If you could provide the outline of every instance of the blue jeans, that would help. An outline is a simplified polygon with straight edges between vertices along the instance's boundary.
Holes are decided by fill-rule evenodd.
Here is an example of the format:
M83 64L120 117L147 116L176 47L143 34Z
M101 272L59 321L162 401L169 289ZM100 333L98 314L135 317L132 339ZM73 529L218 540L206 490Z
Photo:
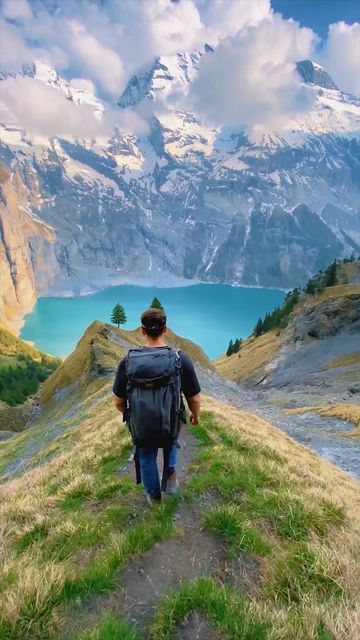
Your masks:
M161 499L161 488L157 464L158 448L146 448L138 447L141 476L145 490L153 499ZM167 456L168 454L168 469L170 472L174 471L176 466L178 445L176 443L168 448L163 448L164 464Z

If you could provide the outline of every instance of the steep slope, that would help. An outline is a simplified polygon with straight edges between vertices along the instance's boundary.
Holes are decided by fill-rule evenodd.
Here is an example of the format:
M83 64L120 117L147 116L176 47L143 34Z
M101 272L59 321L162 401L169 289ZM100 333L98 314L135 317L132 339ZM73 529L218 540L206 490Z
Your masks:
M81 291L88 282L103 284L129 279L134 276L165 278L168 273L181 278L264 286L293 286L337 256L360 251L359 180L359 99L338 90L323 70L309 60L299 63L298 70L304 82L311 85L315 93L314 107L306 116L290 119L282 131L242 132L208 128L177 101L177 107L164 107L169 96L186 96L196 74L201 52L157 58L151 66L132 79L119 100L119 109L144 105L153 111L149 134L133 135L118 132L109 138L102 136L87 142L70 137L48 138L21 129L11 118L2 125L2 157L6 165L21 176L30 205L29 213L54 229L56 236L56 264L51 260L51 272L63 280L65 290ZM60 91L75 104L84 102L101 118L106 105L87 92L75 90L52 70L37 63L24 70L29 82L41 83ZM39 291L54 287L40 279L35 285Z
M358 634L360 499L359 484L249 411L239 411L207 397L200 426L183 433L181 481L182 500L172 498L150 511L135 485L127 459L130 448L129 436L115 413L110 396L115 366L123 348L139 338L95 322L83 337L71 358L55 373L42 404L42 414L30 430L0 445L1 468L6 474L0 487L0 520L2 525L0 624L0 635L5 640L109 637L136 640L194 637L204 629L208 638L273 640L282 636L289 640L334 638L338 640L355 640Z
M339 281L344 283L325 288L320 294L303 296L295 306L286 320L286 326L268 331L258 337L253 336L244 341L239 352L228 357L223 355L214 362L216 370L223 376L258 392L262 396L263 407L274 405L287 409L286 415L308 415L311 423L311 411L321 415L349 421L355 429L353 435L359 435L360 353L360 286L357 282L360 272L360 261L354 261L337 266Z
M0 440L11 437L13 431L21 431L27 423L30 423L36 411L36 402L32 399L26 400L29 396L33 396L37 391L40 383L50 376L59 365L60 360L42 352L16 337L0 324Z
M55 237L55 231L45 223L33 216L33 210L39 206L39 197L34 178L31 189L26 189L19 172L13 172L11 176L5 166L0 164L0 259L1 281L0 310L0 321L16 331L20 328L22 315L31 310L36 299L38 291L48 284L60 270L54 249Z
M0 412L0 429L6 430L6 437L10 437L12 431L27 430L16 439L13 438L4 444L2 451L3 455L0 461L0 472L11 473L20 471L48 445L61 434L66 434L70 430L82 423L83 415L90 409L109 403L109 384L114 378L119 361L125 356L129 348L143 344L143 339L140 330L126 331L95 321L86 331L72 354L59 366L59 360L42 354L6 331L0 333L0 341L2 335L9 336L18 350L23 349L24 354L33 353L42 358L48 358L47 366L57 367L53 374L43 382L35 399L20 408L9 408L4 406ZM187 352L198 365L209 371L213 370L211 363L200 347L168 330L168 343Z

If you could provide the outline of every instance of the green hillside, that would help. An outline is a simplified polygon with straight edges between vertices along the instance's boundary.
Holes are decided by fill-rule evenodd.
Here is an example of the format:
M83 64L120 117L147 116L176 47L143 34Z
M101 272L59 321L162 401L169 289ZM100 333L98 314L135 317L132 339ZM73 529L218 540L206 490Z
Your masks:
M0 445L0 467L4 478L0 488L0 515L2 538L0 549L0 640L121 640L175 640L196 637L200 631L210 640L354 640L360 633L358 610L360 591L360 490L355 481L254 414L236 409L206 397L199 427L185 429L182 435L181 493L151 510L146 505L140 488L135 485L132 466L128 461L130 446L129 434L112 407L111 388L118 359L140 336L94 322L79 343L75 351L44 384L40 415L31 429ZM188 350L207 360L200 350L187 341Z
M59 365L61 361L59 359L43 353L15 336L4 327L0 325L0 400L10 406L14 406L22 404L31 395L37 392L40 384L46 380L49 376Z

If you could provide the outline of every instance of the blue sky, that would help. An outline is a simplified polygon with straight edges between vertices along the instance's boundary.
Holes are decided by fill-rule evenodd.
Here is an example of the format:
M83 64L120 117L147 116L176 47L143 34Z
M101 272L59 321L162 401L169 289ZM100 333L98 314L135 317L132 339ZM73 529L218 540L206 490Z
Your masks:
M329 24L343 21L349 24L356 22L360 22L360 0L272 0L271 3L274 10L280 12L286 18L293 18L299 21L300 25L310 27L324 39L327 34Z

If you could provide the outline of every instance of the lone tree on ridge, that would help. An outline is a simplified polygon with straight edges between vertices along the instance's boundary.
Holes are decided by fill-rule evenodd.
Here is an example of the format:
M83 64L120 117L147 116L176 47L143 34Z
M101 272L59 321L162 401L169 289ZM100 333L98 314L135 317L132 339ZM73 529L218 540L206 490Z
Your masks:
M154 308L161 309L163 312L164 310L164 308L158 298L155 296L152 301L150 305L150 308Z
M127 321L127 319L124 308L118 303L114 306L111 317L111 322L117 325L118 329L120 325L121 324L125 324Z

